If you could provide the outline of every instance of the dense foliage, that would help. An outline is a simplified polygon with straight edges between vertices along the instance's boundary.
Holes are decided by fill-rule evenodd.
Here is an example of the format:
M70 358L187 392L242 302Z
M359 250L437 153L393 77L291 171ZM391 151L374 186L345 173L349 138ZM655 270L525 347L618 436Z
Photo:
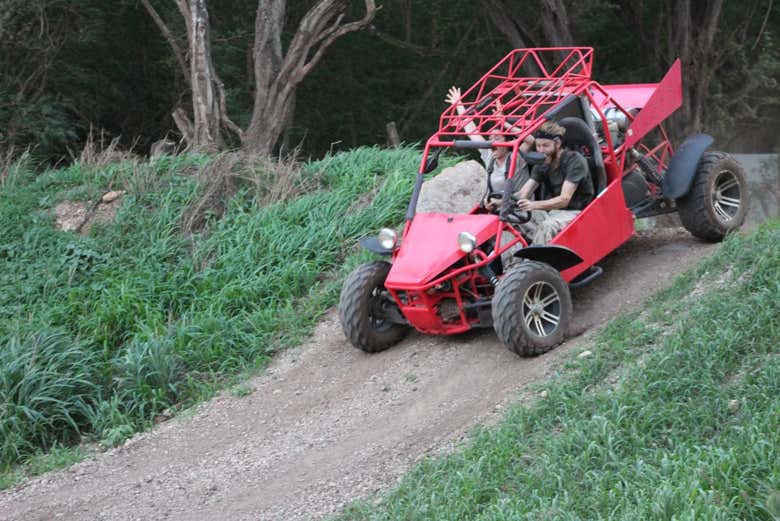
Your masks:
M479 431L465 449L449 457L428 460L409 474L383 501L353 505L339 520L383 520L628 519L742 519L771 520L780 518L780 326L780 221L774 221L752 236L731 236L715 255L656 297L646 311L621 317L602 331L591 357L573 359L562 377L542 385L545 391L532 406L517 405L499 427Z
M172 110L189 102L182 75L168 46L154 22L137 0L8 0L0 17L0 153L13 146L18 151L32 145L37 156L56 161L81 147L92 125L122 138L125 147L135 143L141 151L168 134L175 138ZM337 41L298 89L294 121L284 138L287 148L301 144L307 153L319 156L330 150L385 142L385 123L396 121L402 139L410 143L426 137L435 126L449 85L469 85L511 48L508 40L491 20L487 8L498 1L415 2L390 0L382 2L372 30L349 34ZM690 58L699 64L713 63L706 79L690 70L686 82L705 82L706 105L704 128L717 133L724 149L766 152L779 146L771 127L780 116L777 78L780 74L780 3L757 0L743 4L727 1L719 20L713 51ZM672 37L673 1L649 0L638 3L591 0L583 2L563 1L576 43L596 47L595 77L604 82L656 82L669 66L676 51ZM251 112L253 77L248 56L252 46L256 0L210 0L215 65L226 88L228 111L238 126L245 126ZM533 45L549 44L539 33L541 1L527 0L511 3L511 9L533 33ZM151 0L177 37L183 36L183 23L172 1ZM289 0L287 30L291 36L310 2ZM360 2L354 1L352 16L360 16Z
M222 170L224 159L187 156L160 158L153 163L124 162L97 169L81 163L36 176L31 169L18 164L2 186L0 206L0 351L0 467L24 459L37 450L71 442L86 432L110 445L118 442L149 423L164 409L192 401L240 372L259 366L277 349L298 341L337 297L340 276L354 264L356 239L377 226L398 223L404 212L420 155L412 149L386 150L362 148L305 165L280 182L299 197L267 203L269 173L247 164L233 172L233 197L222 211L207 203L214 176L197 174L212 166ZM94 200L113 187L127 190L114 222L93 226L86 235L60 231L54 226L53 207L63 200ZM189 234L192 208L204 209L202 222Z

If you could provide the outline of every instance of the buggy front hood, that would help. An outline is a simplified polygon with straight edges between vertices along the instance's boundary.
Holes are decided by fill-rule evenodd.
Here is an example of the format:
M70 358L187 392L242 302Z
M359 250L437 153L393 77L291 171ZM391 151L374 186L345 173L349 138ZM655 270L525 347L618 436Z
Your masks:
M499 223L497 215L487 214L474 215L468 214L452 214L420 213L414 217L397 253L385 283L386 287L404 289L425 284L433 280L445 270L465 255L459 248L457 238L459 233L465 231L475 235L478 245L495 236Z

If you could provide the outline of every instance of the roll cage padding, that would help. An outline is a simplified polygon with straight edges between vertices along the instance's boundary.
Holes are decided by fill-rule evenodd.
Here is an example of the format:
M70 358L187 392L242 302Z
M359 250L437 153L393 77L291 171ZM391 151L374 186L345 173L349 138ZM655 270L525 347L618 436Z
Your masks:
M574 115L582 115L582 108L579 97L573 94L570 94L557 105L548 111L544 118L549 121L561 119L564 117L570 117Z
M523 258L548 264L560 272L583 262L583 259L572 250L563 246L555 245L532 245L515 252L514 257Z
M584 146L588 148L590 152L590 157L588 158L589 167L591 167L591 177L593 178L595 194L599 194L602 190L606 188L607 180L601 149L591 127L582 119L574 117L566 117L557 122L567 130L563 138L563 145L569 147L579 147Z
M492 148L493 144L492 140L477 141L469 140L453 140L453 147L457 148L474 149L485 149Z
M675 152L670 161L666 172L663 176L661 189L663 196L672 199L677 199L688 193L692 184L700 158L706 149L711 145L714 140L709 134L697 134L687 138Z

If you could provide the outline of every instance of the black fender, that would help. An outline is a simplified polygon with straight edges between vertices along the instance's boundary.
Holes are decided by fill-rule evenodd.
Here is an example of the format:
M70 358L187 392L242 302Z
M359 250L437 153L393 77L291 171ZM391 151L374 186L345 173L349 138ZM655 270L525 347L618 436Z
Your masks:
M705 134L697 134L687 138L683 144L677 149L670 161L667 170L662 179L662 193L664 197L671 199L677 199L687 194L692 185L695 173L700 159L705 150L711 145L714 140L712 136Z
M514 253L515 257L522 258L545 263L551 266L560 272L583 262L582 258L572 250L563 246L553 245L531 245Z
M368 236L360 239L359 242L362 247L376 254L388 256L392 254L392 249L387 249L382 246L379 241L378 237L374 236Z

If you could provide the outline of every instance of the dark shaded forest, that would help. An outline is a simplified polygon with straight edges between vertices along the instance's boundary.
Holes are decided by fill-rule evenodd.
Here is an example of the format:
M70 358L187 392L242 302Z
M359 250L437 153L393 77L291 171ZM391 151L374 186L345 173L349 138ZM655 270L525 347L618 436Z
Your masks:
M202 8L208 17L205 32L225 118L218 148L246 148L254 120L279 119L279 137L266 138L275 154L299 148L304 156L320 156L326 151L387 142L386 123L394 121L403 142L422 141L435 129L449 85L469 86L512 48L559 45L593 46L595 51L594 77L602 83L656 82L678 56L683 62L685 104L672 121L672 134L677 140L693 131L713 133L723 149L742 152L767 152L780 150L780 3L767 0L678 2L669 0L430 0L379 0L373 13L368 1L230 0L50 0L4 0L0 15L0 152L8 156L30 148L35 157L48 162L67 161L82 149L91 132L105 143L117 138L121 146L145 154L157 140L188 141L172 114L194 121L192 64L200 57L191 51L192 19L184 16ZM267 76L278 80L285 70L278 61L310 36L351 23L356 26L302 53L305 60L321 54L304 73L280 79L291 91L289 109L280 118L253 110L269 95L259 83L261 63L270 63ZM259 45L265 21L275 16L280 30ZM315 10L328 8L321 25L305 26ZM262 61L261 50L275 50L277 60Z

